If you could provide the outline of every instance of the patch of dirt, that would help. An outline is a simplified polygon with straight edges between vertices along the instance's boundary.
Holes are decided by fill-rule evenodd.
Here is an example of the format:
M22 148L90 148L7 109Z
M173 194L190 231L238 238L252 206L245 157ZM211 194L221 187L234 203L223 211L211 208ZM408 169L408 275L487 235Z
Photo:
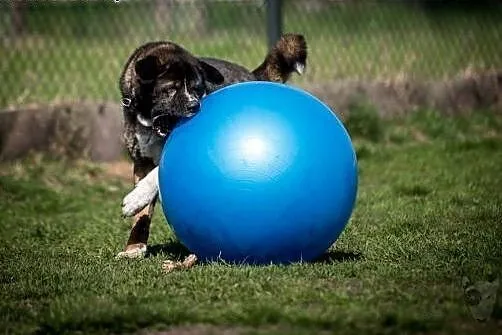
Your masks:
M52 156L74 159L89 159L93 161L108 162L124 159L124 148L122 138L122 115L118 104L110 102L92 102L88 101L26 106L0 111L0 161L9 161L25 157L33 152L43 152ZM375 107L381 117L392 117L411 113L418 109L433 109L448 115L466 114L483 109L502 114L502 70L478 71L469 69L457 77L438 81L421 81L403 76L389 80L343 80L305 84L304 88L320 98L345 119L355 105L370 104ZM131 174L122 161L107 168L111 175L130 180ZM417 139L423 141L428 140L422 134L416 133Z
M127 160L121 160L119 161L111 162L107 163L103 163L102 166L107 176L121 179L127 182L133 183L134 180L133 173L132 163Z
M305 89L317 96L337 112L342 119L346 118L354 104L368 103L374 106L378 111L380 116L390 117L408 114L418 109L433 109L448 115L459 115L482 109L489 109L502 114L502 70L479 71L477 72L469 69L460 75L450 79L430 81L421 81L410 78L402 77L390 80L343 80L305 85Z
M56 157L75 159L86 158L96 161L111 161L120 159L123 152L122 133L122 118L119 104L114 103L82 101L53 104L24 106L19 108L0 111L0 161L7 161L25 157L34 152L44 152Z

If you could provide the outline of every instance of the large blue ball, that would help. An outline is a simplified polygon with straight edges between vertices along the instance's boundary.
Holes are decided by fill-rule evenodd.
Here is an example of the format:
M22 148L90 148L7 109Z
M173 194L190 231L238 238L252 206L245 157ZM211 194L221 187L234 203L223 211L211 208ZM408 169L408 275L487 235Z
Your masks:
M200 112L189 120L177 126L169 137L162 154L159 171L160 196L165 215L179 240L202 260L222 259L226 261L256 263L309 261L321 256L339 236L351 216L357 192L357 161L350 138L342 123L326 105L313 96L297 88L269 82L246 82L232 85L212 93L202 100Z

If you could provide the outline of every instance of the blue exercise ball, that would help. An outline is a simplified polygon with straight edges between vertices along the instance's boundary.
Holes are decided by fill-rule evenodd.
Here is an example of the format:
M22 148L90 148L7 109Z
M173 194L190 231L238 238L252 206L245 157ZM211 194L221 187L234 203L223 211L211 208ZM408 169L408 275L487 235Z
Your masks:
M177 238L200 259L208 261L222 259L229 262L262 264L310 261L322 255L340 235L351 216L357 192L357 161L349 135L337 116L321 101L305 91L282 84L267 82L245 82L231 85L210 94L202 100L199 114L177 125L167 140L162 153L159 170L160 197L164 213Z

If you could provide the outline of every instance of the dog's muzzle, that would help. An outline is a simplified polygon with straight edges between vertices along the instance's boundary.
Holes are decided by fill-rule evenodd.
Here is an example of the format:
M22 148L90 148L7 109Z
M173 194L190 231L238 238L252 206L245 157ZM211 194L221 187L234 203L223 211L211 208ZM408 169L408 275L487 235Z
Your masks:
M165 113L159 114L153 117L152 118L152 126L154 130L158 135L163 137L167 135L181 120L189 118L195 115L199 109L200 105L198 102L195 104L191 104L189 109L183 114L173 113Z
M167 135L170 131L170 130L174 128L179 118L168 114L162 114L152 118L152 126L154 130L158 135L163 137Z

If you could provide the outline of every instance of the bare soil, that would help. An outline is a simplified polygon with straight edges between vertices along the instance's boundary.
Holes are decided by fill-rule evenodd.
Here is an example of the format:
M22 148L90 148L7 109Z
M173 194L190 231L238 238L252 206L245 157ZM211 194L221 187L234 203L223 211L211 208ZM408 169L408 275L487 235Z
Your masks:
M6 161L22 158L33 152L45 152L51 155L74 159L83 158L101 162L113 162L122 160L125 156L122 141L122 117L120 106L113 102L72 102L66 103L23 106L0 112L0 161ZM421 109L433 109L448 115L463 115L483 109L502 114L502 70L495 70L479 72L468 70L460 76L442 81L420 81L405 77L388 80L346 80L309 84L304 85L304 88L328 104L343 120L358 105L364 104L373 106L380 116L386 118L402 116ZM124 167L111 165L111 171L125 177L130 176Z

